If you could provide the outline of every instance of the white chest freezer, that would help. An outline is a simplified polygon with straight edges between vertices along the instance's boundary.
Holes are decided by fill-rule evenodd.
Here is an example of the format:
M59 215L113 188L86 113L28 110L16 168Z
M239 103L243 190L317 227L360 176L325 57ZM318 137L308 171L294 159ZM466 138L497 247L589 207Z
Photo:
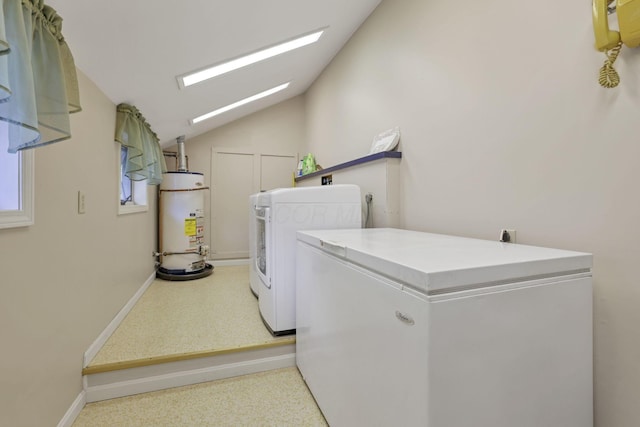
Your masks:
M584 253L392 229L298 231L296 276L297 332L297 365L330 426L515 427L592 427L592 256Z

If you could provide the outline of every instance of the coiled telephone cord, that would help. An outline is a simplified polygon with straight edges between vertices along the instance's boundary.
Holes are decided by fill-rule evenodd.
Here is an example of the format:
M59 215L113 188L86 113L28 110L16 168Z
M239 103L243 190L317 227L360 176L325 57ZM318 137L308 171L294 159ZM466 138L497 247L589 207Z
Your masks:
M606 52L607 59L605 60L604 64L600 70L599 77L599 84L603 87L608 88L612 88L616 87L620 83L620 79L617 71L613 68L613 64L617 58L619 54L622 47L622 42L619 42L616 46Z

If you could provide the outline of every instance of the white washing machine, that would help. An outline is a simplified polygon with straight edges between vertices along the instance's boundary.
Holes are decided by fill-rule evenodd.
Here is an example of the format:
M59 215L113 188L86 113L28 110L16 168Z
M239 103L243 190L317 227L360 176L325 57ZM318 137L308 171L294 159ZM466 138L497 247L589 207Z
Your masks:
M259 279L259 308L263 321L273 335L283 335L295 332L296 324L295 291L296 287L295 264L296 232L302 230L361 228L362 222L362 211L360 190L358 186L346 184L298 188L277 189L258 194L255 211L256 236L255 271Z
M256 270L255 258L256 250L256 205L259 192L249 196L249 274L250 290L256 298L258 297L259 287L259 280Z
M592 427L592 258L590 254L530 246L393 229L298 231L297 261L297 312L296 363L330 426L527 427Z

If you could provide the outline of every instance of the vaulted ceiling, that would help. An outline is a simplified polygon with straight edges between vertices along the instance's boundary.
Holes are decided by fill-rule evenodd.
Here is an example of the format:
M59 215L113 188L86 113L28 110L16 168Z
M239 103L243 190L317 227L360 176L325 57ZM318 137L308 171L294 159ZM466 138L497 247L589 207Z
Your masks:
M169 145L179 136L193 137L249 114L305 92L381 0L190 0L178 1L156 0L45 0L63 19L63 33L73 53L76 64L115 104L126 102L138 107L159 137L162 145ZM178 86L177 76L244 55L322 28L327 28L318 42L183 89ZM278 93L193 125L188 121L199 116L290 81L289 87Z

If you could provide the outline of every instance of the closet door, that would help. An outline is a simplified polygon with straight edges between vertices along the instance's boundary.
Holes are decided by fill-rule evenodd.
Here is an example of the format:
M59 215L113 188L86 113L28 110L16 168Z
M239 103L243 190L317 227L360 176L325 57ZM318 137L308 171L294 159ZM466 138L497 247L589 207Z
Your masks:
M258 153L248 150L215 148L212 152L211 203L210 208L211 216L210 220L211 240L211 259L233 259L249 257L249 234L248 225L249 219L248 204L249 196L260 191L266 191L271 189L291 187L293 181L292 177L297 165L297 154L265 153Z
M249 238L248 229L249 215L247 206L250 195L256 192L254 169L254 153L231 151L214 151L212 155L211 206L211 259L220 259L248 258L248 242Z

